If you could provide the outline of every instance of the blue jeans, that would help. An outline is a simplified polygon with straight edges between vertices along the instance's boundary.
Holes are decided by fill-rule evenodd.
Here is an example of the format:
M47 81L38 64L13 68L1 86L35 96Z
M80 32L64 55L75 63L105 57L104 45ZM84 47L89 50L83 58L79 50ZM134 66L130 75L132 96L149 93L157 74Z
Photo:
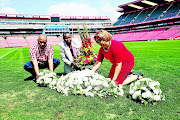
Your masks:
M24 64L24 69L28 72L29 72L34 76L36 76L34 69L34 66L32 62L30 61L28 61L28 62ZM53 58L53 64L54 68L53 66L54 70L60 63L60 60L57 58ZM49 68L48 62L45 63L47 64L42 65L38 64L39 69Z

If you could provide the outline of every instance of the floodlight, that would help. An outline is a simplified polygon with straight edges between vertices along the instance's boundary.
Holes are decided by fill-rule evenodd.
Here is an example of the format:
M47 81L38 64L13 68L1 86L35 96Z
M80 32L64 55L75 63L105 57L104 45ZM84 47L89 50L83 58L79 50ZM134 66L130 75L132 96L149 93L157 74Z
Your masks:
M171 2L175 0L163 0L166 1Z
M143 3L154 6L159 5L156 3L150 1L144 0L140 2L142 2Z
M133 7L139 9L143 9L143 7L137 5L131 4L130 4L127 6Z

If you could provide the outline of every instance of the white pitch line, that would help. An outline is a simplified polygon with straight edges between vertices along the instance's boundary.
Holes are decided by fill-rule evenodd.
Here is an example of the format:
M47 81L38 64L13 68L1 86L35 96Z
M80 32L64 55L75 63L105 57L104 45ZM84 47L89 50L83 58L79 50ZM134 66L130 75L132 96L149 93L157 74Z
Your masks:
M0 57L0 59L1 59L12 52L18 49L19 48L17 48L13 50Z

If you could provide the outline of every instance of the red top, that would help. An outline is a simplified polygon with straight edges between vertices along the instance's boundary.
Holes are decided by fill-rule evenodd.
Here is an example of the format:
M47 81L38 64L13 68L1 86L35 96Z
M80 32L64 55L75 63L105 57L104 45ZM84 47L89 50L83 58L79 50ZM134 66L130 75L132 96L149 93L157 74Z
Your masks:
M111 43L109 50L106 53L103 48L104 47L101 47L98 54L98 59L96 60L102 62L104 58L104 57L109 60L110 60L110 62L114 65L116 65L116 63L125 62L129 62L134 61L134 57L130 51L126 48L122 42L114 40L112 40Z
M53 46L47 43L47 46L43 49L40 48L39 44L35 44L32 46L31 47L29 50L30 57L31 61L33 60L37 60L39 64L40 62L42 64L49 59L53 59L54 51L54 50Z

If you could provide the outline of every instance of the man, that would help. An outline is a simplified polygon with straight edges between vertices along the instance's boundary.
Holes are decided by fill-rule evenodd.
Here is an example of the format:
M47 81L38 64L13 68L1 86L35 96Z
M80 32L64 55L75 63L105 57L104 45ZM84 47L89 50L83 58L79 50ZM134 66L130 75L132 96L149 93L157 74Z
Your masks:
M39 69L49 68L50 71L52 71L60 64L60 60L56 58L53 58L54 53L54 49L53 46L47 43L47 36L43 34L41 34L38 38L38 43L34 44L29 50L30 57L31 61L27 62L26 64L25 62L24 69L32 74L33 81L34 79L35 81L37 77L38 79L39 73Z
M69 73L73 71L73 69L78 69L76 70L80 69L75 65L73 61L73 57L77 58L77 53L79 48L82 46L81 41L80 41L76 38L72 38L70 33L64 33L63 36L63 41L60 45L60 54L61 58L64 63L64 71L65 73Z

